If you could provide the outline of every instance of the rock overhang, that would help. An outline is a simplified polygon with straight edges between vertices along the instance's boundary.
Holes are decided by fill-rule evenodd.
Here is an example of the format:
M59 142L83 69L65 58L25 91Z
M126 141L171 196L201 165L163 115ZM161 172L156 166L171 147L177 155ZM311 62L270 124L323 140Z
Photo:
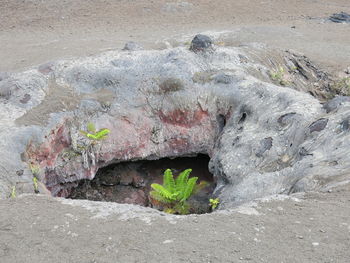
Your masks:
M228 47L217 47L209 52L192 52L182 47L173 49L156 51L109 52L93 57L50 63L48 70L33 70L13 75L0 82L0 86L10 87L10 97L3 96L2 114L4 126L0 132L4 135L10 130L11 134L2 145L2 153L12 156L0 164L9 172L2 176L0 184L5 192L14 184L31 184L31 167L37 167L39 171L37 175L54 196L65 196L77 180L93 178L99 168L117 162L194 155L200 153L208 154L211 158L210 169L219 182L216 193L222 200L223 208L269 194L318 189L338 180L344 181L349 170L345 148L350 134L344 130L334 133L341 121L349 116L349 105L345 103L340 109L327 114L318 100L307 94L259 80L249 73L253 64L256 68L263 67L240 48ZM88 122L94 123L97 128L108 128L111 132L106 140L91 147L78 131L85 129ZM316 131L310 130L310 125L322 118L328 122ZM21 176L15 175L18 170L25 171ZM332 159L337 165L326 165ZM241 61L243 55L248 61ZM334 157L328 154L333 151Z

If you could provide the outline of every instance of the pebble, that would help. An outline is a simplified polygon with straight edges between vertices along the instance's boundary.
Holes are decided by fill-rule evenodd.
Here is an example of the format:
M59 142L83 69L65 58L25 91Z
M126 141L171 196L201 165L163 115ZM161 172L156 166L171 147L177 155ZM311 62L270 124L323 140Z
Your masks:
M193 38L193 39L191 43L190 50L194 52L203 51L207 50L212 48L212 43L213 43L210 37L205 35L199 34Z

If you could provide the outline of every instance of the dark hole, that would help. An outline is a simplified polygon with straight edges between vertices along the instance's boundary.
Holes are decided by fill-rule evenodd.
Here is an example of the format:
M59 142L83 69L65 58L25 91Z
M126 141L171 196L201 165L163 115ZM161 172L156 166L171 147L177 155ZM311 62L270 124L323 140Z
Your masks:
M142 205L143 206L157 208L162 211L164 208L154 202L150 196L151 186L152 183L163 184L163 174L166 169L171 168L175 179L180 172L191 167L192 171L190 177L198 177L197 184L201 182L202 188L190 197L187 202L189 206L189 213L201 214L210 212L209 200L216 185L212 174L208 171L208 166L210 158L206 155L199 154L197 157L182 157L173 159L167 158L151 161L124 162L124 163L113 164L100 169L93 180L83 180L79 181L78 186L71 189L68 198L77 199L86 199L96 201L102 201Z
M247 116L247 113L245 112L243 112L241 117L238 123L240 124L244 122Z

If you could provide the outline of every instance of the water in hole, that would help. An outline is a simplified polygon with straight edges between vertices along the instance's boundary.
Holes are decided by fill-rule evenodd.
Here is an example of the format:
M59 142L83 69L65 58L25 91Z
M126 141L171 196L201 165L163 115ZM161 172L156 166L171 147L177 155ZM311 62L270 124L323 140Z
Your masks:
M103 201L132 204L153 207L149 194L151 190L150 184L155 183L163 184L163 173L167 168L171 168L175 177L182 171L191 167L192 171L190 177L194 176L198 177L198 182L205 181L207 186L199 191L191 197L188 201L190 205L190 213L194 213L198 214L210 212L209 200L216 185L211 174L208 169L209 157L205 155L199 155L195 157L184 157L172 159L167 158L151 161L126 162L112 165L100 169L93 180L80 180L78 187L72 189L71 193L68 198L77 199L86 199L96 201Z

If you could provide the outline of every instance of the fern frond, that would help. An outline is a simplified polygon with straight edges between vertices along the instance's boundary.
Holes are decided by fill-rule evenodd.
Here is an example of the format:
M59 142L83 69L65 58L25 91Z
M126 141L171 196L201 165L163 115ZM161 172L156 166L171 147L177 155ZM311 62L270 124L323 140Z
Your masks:
M86 137L90 139L97 140L97 136L94 134L86 133Z
M187 200L191 195L198 179L198 177L193 177L188 180L188 181L181 200L182 202Z
M176 194L172 193L166 189L166 188L161 185L154 183L155 184L151 184L152 189L153 189L157 192L162 196L170 201L175 201L176 199Z
M171 169L166 169L163 176L163 182L164 186L169 192L174 193L176 192L175 182Z
M108 129L104 129L106 128L99 130L95 135L95 136L97 140L105 138L110 132L110 130Z
M185 190L189 176L192 171L192 169L187 169L185 170L179 174L175 181L176 185L176 188L178 192L183 192Z
M171 203L172 201L162 196L159 192L155 191L151 191L150 194L151 197L155 200L161 203Z

